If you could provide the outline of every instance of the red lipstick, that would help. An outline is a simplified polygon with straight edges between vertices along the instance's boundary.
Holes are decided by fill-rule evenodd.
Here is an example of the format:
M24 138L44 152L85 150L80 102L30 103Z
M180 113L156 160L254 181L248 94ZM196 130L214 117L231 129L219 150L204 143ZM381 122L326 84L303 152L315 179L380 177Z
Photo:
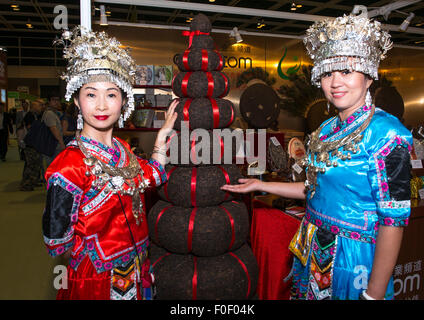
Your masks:
M93 116L98 120L99 120L103 121L108 119L110 117L106 115L99 115L97 116Z

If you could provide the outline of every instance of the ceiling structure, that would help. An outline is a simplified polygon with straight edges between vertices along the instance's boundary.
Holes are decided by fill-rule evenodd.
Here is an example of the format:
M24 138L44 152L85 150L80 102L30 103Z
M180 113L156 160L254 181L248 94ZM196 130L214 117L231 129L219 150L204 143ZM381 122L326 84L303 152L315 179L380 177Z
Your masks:
M424 1L394 1L386 0L354 1L349 0L305 1L265 0L216 0L212 2L208 0L157 1L129 0L94 0L92 4L92 24L98 24L100 19L100 5L105 4L107 19L110 24L122 24L138 26L161 26L165 28L188 28L189 18L198 13L193 8L208 8L200 11L210 17L214 31L230 32L235 26L243 34L261 34L294 37L301 37L314 20L323 17L336 17L352 11L354 5L364 5L371 11L395 2L404 3L402 7L390 13L386 20L381 14L373 17L389 28L395 46L406 46L424 50ZM61 31L54 28L54 21L58 14L53 9L60 4L67 8L69 30L80 23L80 0L0 0L0 46L8 50L8 65L63 66L62 49L53 47L53 40L60 35ZM415 15L405 33L397 28L412 11ZM162 7L154 5L160 3L175 3L175 6ZM33 28L28 28L26 24L31 24ZM214 8L221 9L214 12Z

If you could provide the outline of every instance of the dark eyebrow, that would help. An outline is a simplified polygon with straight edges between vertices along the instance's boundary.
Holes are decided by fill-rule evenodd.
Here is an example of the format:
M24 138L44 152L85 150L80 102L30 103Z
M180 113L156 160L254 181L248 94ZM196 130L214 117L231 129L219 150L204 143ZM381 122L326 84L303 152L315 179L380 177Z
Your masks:
M90 90L88 89L94 90L98 90L96 88L92 87L86 87L83 89ZM110 88L106 89L108 90L114 90L119 91L117 88L112 87Z
M98 90L96 88L92 87L86 87L83 89L88 90L89 89L94 90Z

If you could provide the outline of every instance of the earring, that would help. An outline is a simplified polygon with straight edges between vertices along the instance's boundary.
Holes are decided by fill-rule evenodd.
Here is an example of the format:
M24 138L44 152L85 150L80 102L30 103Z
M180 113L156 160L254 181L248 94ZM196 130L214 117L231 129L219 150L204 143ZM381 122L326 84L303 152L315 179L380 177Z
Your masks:
M83 126L83 120L81 112L81 111L80 109L77 117L77 130L82 130Z
M330 112L330 104L328 100L327 102L327 109L328 115Z
M121 114L118 121L118 126L119 128L123 128L124 126L124 122L123 115Z
M366 106L371 106L372 104L372 98L369 90L368 88L367 93L365 98L365 102Z

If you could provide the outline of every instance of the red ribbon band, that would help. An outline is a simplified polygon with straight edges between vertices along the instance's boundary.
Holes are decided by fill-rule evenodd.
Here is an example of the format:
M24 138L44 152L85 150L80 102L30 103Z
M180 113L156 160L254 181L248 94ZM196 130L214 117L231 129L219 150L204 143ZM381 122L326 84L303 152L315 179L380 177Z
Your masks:
M183 31L182 34L184 36L188 36L189 38L189 49L192 45L192 40L195 35L197 36L200 35L208 35L211 33L200 32L202 31L197 30L195 31Z
M208 58L209 60L208 50L204 49L202 49L201 66L201 70L206 72L208 69L209 64ZM188 62L189 54L191 50L187 49L188 50L185 50L183 54L182 59L183 64L186 71L193 71L190 67L189 63ZM216 70L218 71L222 70L223 66L223 61L222 57L218 51L214 49L214 52L218 55L219 59L219 64Z
M211 103L213 115L213 128L219 128L219 124L220 118L219 109L217 104L216 99L212 98L209 98L209 99Z
M225 85L225 89L222 95L219 96L219 98L221 98L225 96L226 96L228 88L228 80L226 76L222 73L218 73L223 77Z
M211 97L213 96L214 86L214 80L211 72L206 72L207 79L208 83L207 97Z
M196 156L196 147L195 149L196 143L196 139L194 131L193 130L192 134L191 149L190 147L191 151L191 156L192 162L195 162Z
M195 300L197 299L197 258L195 255L193 258L194 266L194 270L192 280L192 299Z
M208 97L212 97L214 92L214 80L213 76L211 72L205 72L207 77L208 87L206 95ZM184 97L188 97L188 82L190 77L193 72L191 71L185 74L182 81L181 86L181 90ZM229 87L228 84L228 78L224 75L222 73L218 73L223 77L225 85L224 92L218 97L220 98L224 97L227 93Z
M232 233L232 236L230 244L228 250L230 251L234 243L235 239L234 222L234 220L232 216L228 210L224 207L222 206L218 206L225 212L226 212L230 221Z
M194 207L192 211L189 219L188 234L187 245L188 243L188 252L190 253L192 250L192 243L194 224L195 216L197 211L197 207Z
M152 268L154 268L156 264L160 262L161 260L167 256L172 255L170 254L172 253L168 252L166 253L160 257L152 264Z
M191 186L191 203L193 207L196 207L196 186L197 172L197 168L195 167L192 168Z
M189 120L189 108L193 99L189 98L190 99L187 99L184 105L183 110L183 119L188 122L188 128L191 129L190 123Z
M164 192L165 196L169 203L170 202L171 202L168 195L167 188L169 181L169 179L171 175L173 172L177 167L173 167L167 174L167 178L168 182L167 181L165 185L164 186Z
M155 225L155 235L157 243L159 244L158 234L157 229L158 223L160 219L166 210L170 208L171 207L173 206L171 205L168 206L162 209L160 213L158 214L157 219Z
M208 72L208 51L204 49L202 49L202 63L201 70L206 72L207 70Z
M166 143L167 153L168 158L170 155L170 144L172 139L176 136L177 136L177 134L175 131L169 138Z
M219 71L223 69L223 60L221 55L218 50L214 50L215 52L219 57L219 65L217 69L217 71Z
M248 282L248 286L247 291L246 298L248 298L250 294L251 286L251 281L250 276L247 269L246 265L241 261L239 257L232 252L229 252L229 254L235 258L241 266L246 274Z
M183 95L184 96L188 96L187 91L188 85L188 81L192 73L193 72L187 72L184 76L184 77L182 81L181 88Z
M229 104L231 111L231 116L230 120L226 126L227 127L231 125L234 120L234 109L231 104Z
M224 175L226 182L226 184L230 184L231 183L230 178L227 172L223 167L218 165L217 167L219 167ZM224 201L226 201L229 196L229 192L226 192L226 195ZM221 157L222 159L223 152L222 148L221 151ZM221 141L222 143L222 138Z
M188 63L188 55L190 52L190 50L185 50L184 55L183 53L182 61L184 66L186 70L187 71L191 71L191 70Z

